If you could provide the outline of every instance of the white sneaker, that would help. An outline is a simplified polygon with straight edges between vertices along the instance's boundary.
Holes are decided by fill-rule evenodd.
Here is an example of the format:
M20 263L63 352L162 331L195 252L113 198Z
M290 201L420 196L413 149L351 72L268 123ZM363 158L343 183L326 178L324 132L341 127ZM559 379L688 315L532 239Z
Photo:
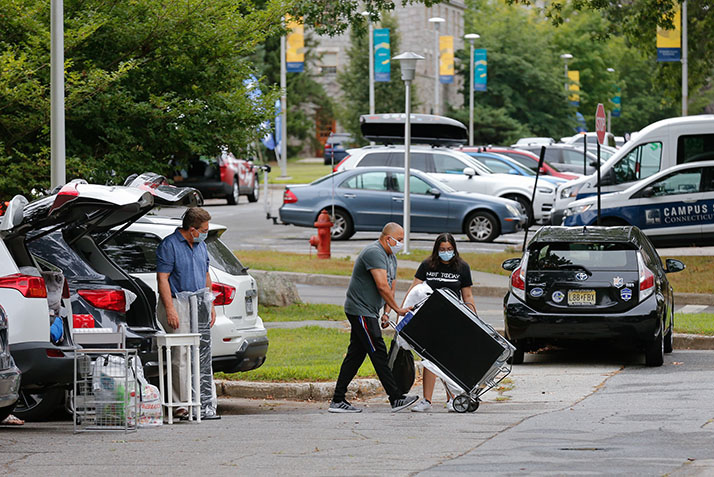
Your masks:
M453 399L449 398L445 405L445 406L448 412L455 412L455 410L453 406Z
M432 405L428 400L424 399L423 399L419 402L413 407L411 409L412 412L427 412L431 410L432 406Z

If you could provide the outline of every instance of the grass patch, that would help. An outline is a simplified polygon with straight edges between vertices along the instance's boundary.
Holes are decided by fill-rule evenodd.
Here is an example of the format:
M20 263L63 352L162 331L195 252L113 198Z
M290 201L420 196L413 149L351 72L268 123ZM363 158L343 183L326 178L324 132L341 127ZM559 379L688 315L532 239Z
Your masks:
M329 174L332 170L331 165L323 165L323 163L305 163L293 161L289 161L287 165L287 173L290 179L278 179L282 171L275 161L268 162L272 169L268 179L270 184L300 184L309 183L319 178Z
M667 258L675 258L685 263L686 267L684 271L666 275L675 292L714 294L714 256L672 256L670 257L662 257L663 261Z
M295 304L283 307L264 306L259 304L259 314L264 322L308 321L307 320L341 321L346 319L343 306L339 305L323 304ZM272 351L272 342L271 344L271 353Z
M350 336L349 332L312 326L293 329L268 329L268 336L270 343L266 362L259 368L248 372L227 374L223 373L216 373L217 377L223 379L282 382L317 381L336 381L342 361L346 352ZM375 377L376 373L368 357L357 373L357 377Z
M703 313L695 314L689 314L675 313L675 317L674 321L675 325L674 331L678 333L685 333L707 335L714 335L714 314Z

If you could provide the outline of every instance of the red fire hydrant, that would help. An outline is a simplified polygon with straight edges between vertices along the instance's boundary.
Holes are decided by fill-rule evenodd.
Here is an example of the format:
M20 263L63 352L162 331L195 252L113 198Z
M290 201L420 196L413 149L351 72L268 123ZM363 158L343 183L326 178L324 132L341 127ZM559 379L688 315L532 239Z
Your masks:
M314 225L318 230L318 235L311 237L309 241L311 246L317 247L317 257L323 259L329 259L330 257L331 228L334 224L330 221L330 217L326 209L323 209Z

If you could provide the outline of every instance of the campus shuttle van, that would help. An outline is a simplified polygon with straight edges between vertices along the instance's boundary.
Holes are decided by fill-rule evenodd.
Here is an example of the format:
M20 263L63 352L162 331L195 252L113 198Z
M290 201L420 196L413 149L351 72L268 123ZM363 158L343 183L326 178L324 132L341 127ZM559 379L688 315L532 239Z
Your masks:
M618 150L601 168L601 189L603 194L624 190L636 182L679 164L714 159L714 114L665 119L654 123L644 128ZM561 225L565 210L572 201L597 194L597 174L592 174L560 185L556 193L555 211L552 215L552 224Z

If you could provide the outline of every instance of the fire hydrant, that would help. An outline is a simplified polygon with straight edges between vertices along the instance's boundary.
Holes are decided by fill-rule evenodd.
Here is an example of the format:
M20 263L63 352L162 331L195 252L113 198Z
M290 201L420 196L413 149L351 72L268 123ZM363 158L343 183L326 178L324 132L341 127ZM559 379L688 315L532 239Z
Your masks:
M331 228L334 224L330 221L330 217L327 210L323 209L314 225L318 230L318 235L312 236L309 241L310 245L317 248L317 257L323 259L329 259L330 257Z

